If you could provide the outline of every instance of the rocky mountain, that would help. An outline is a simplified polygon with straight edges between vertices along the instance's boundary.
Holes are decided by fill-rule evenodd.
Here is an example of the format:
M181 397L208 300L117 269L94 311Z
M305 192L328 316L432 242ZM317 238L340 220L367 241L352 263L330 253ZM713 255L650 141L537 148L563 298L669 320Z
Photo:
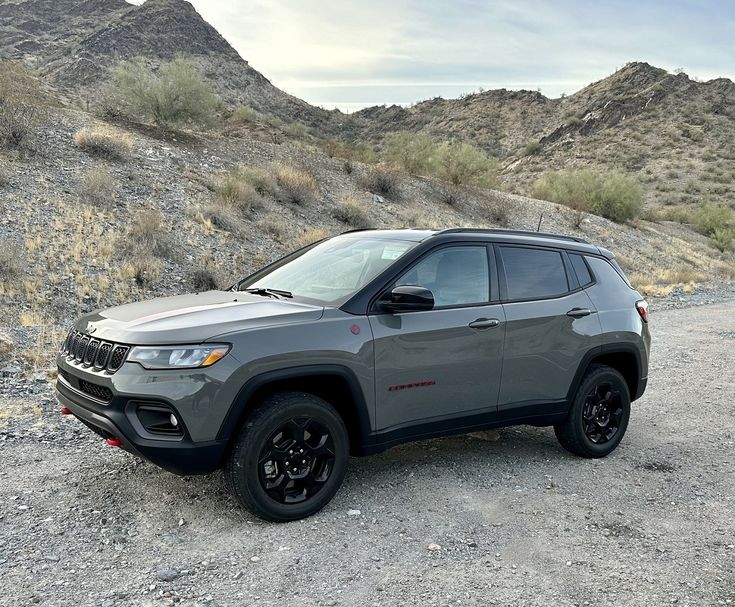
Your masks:
M527 192L540 171L573 167L590 167L608 170L618 168L638 175L648 187L648 201L665 206L698 202L705 198L714 202L735 205L735 83L725 78L702 82L691 79L684 73L673 74L645 63L629 63L609 77L593 83L571 95L552 100L537 92L496 90L470 95L457 99L432 99L407 108L397 106L368 108L352 115L351 137L379 142L387 133L398 131L425 132L439 137L472 141L490 153L503 159L505 180L511 190Z
M149 0L138 7L122 0L11 0L0 3L0 56L20 60L37 69L71 102L85 106L94 100L98 90L108 77L110 67L121 60L142 57L153 67L161 62L183 55L193 60L222 97L230 104L244 103L263 113L277 116L288 121L298 120L312 126L323 128L330 119L331 113L315 107L280 90L247 63L223 37L199 15L192 5L184 0Z

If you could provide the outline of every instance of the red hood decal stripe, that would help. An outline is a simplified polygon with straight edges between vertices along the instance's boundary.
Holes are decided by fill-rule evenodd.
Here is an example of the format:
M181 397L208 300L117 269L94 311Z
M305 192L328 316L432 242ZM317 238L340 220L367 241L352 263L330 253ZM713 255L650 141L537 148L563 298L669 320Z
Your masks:
M143 317L129 323L129 326L135 326L156 320L165 319L197 312L220 308L242 305L244 305L244 302L231 301L233 302L218 303L171 310L150 315Z

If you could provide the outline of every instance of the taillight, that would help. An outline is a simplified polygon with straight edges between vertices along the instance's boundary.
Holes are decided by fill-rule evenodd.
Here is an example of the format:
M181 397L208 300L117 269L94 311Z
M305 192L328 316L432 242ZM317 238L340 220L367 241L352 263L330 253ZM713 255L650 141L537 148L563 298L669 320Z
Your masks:
M648 322L648 307L649 309L648 303L644 300L639 300L635 305L641 319L646 323Z

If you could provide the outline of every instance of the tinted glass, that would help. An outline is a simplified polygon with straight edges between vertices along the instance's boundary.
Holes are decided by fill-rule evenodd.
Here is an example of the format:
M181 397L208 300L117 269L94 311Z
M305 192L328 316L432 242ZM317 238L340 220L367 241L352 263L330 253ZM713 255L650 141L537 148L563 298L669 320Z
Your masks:
M489 299L489 277L487 251L484 246L459 246L443 248L428 254L397 281L394 285L410 285L421 286L431 290L434 295L436 307L487 303Z
M539 249L510 247L501 247L501 254L505 271L509 299L532 299L550 297L568 292L568 284L562 256L559 252Z
M591 283L593 280L586 263L581 255L574 254L570 254L569 257L579 282L580 286L585 286Z
M256 281L244 284L242 288L255 287L290 291L294 297L331 305L341 305L376 276L418 243L412 242L356 236L344 236L330 239L315 246L298 257L262 276Z

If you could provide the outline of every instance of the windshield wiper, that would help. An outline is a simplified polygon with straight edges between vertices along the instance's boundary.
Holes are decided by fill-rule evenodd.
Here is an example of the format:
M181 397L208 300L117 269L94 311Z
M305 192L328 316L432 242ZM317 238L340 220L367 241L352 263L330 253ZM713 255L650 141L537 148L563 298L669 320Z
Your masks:
M294 296L291 292L284 290L265 288L246 288L241 290L242 291L259 295L271 297L278 299L282 297L285 298L291 298Z

